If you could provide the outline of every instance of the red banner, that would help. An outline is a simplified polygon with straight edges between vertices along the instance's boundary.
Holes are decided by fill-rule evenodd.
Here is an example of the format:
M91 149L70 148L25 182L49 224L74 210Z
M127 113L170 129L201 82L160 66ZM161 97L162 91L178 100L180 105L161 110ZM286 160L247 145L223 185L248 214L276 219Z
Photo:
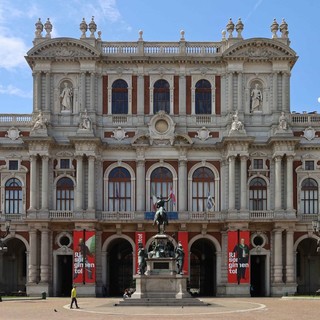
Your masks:
M81 231L74 231L73 236L74 250L73 273L73 283L95 283L95 236L95 231L89 231L83 230Z
M179 231L178 234L178 240L182 245L185 254L184 256L183 271L184 275L188 275L188 261L189 257L188 248L188 232L186 231Z
M146 241L145 232L141 232L139 231L135 233L135 237L136 255L136 260L135 269L137 274L139 270L138 265L138 259L139 243L141 242L143 246L144 247L145 247ZM148 251L147 249L146 252Z
M249 255L250 231L239 231L232 231L228 232L228 283L250 283L250 270Z

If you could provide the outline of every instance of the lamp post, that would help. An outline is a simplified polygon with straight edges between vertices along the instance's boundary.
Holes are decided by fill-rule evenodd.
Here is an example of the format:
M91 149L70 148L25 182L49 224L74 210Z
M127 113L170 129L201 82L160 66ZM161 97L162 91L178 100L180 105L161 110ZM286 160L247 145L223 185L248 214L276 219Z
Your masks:
M10 220L6 220L5 223L5 232L2 234L0 234L0 254L6 253L8 251L8 247L7 246L4 242L3 239L9 234L10 228ZM0 302L2 302L2 299L0 294ZM0 277L1 278L2 278L2 274ZM2 273L2 268L1 271Z
M320 236L320 220L316 220L312 221L313 232L318 236ZM317 252L320 252L320 240L318 240L317 243Z

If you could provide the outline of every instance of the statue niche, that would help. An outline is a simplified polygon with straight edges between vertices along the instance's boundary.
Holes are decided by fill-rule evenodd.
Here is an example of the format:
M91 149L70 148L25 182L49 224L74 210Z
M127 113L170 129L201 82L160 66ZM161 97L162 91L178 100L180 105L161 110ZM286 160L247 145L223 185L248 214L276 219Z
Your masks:
M62 113L65 112L71 113L73 108L73 89L72 84L70 81L66 80L62 82L60 88L60 101L61 111Z
M253 87L250 91L250 112L252 113L262 111L263 100L263 96L262 87L260 83L255 83Z

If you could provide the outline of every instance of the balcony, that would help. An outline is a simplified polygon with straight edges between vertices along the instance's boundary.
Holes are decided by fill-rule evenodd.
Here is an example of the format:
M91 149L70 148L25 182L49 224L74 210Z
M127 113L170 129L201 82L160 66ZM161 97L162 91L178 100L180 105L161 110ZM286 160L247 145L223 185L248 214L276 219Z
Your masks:
M244 221L257 222L290 221L295 221L299 223L310 223L316 220L320 220L320 214L296 214L294 210L289 212L285 210L275 211L271 210L251 211L243 211L235 210L231 212L227 211L212 211L194 212L196 211L167 212L169 221L184 222L211 222ZM30 212L21 214L8 214L0 213L0 221L3 222L7 220L15 221L20 223L29 220L35 220L66 221L72 221L91 220L111 222L146 222L153 221L155 213L150 211L105 211L101 212L89 211L50 210L50 211L41 212L40 210Z

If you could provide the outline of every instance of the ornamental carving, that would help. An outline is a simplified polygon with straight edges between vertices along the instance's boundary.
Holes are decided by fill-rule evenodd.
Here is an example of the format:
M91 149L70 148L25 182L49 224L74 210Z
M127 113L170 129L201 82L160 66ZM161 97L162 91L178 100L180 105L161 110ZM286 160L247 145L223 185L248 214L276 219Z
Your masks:
M303 137L310 141L314 139L314 138L318 136L315 135L315 130L310 126L304 130L304 134Z
M7 137L12 140L16 140L22 136L21 134L20 136L20 131L16 128L15 127L11 127L7 132L6 137Z
M159 145L164 144L169 144L173 145L175 137L175 124L170 116L163 111L159 111L151 120L149 124L149 134L150 142L151 146L155 141L155 144Z
M202 127L201 129L197 131L197 135L194 137L200 139L202 141L204 141L210 138L212 138L212 135L210 135L210 129L209 131L206 127Z
M119 127L113 131L114 134L110 136L113 138L119 141L121 141L125 139L126 138L128 138L128 135L126 135L126 131L120 127Z

